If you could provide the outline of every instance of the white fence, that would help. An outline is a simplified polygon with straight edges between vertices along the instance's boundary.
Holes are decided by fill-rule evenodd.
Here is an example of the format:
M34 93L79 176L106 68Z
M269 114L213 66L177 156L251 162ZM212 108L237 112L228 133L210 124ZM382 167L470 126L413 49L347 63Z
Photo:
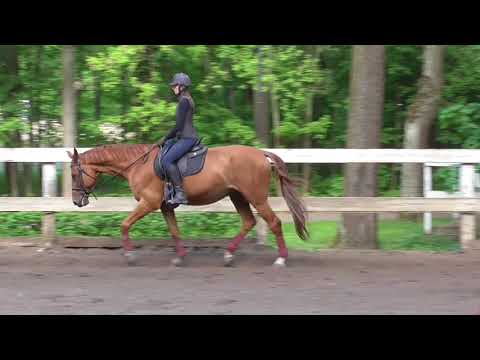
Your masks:
M470 182L472 175L465 172L465 168L462 172L461 163L424 163L423 168L423 194L425 198L449 198L462 197L470 193L471 197L479 197L480 193L478 190L480 187L480 174L474 172L473 176L474 178L474 184L472 189ZM438 168L440 167L453 167L457 169L460 168L459 185L458 183L459 190L452 193L444 191L433 190L433 176L432 172L433 168ZM423 217L424 233L427 234L432 234L432 212L425 212ZM459 214L454 212L453 217L458 218ZM469 171L475 171L472 167Z
M264 149L277 154L287 163L309 163L313 164L330 163L419 163L431 166L452 163L460 164L461 191L452 197L444 198L345 198L306 198L307 211L312 212L420 212L424 213L439 212L460 212L460 238L463 248L471 248L476 238L474 213L480 211L480 205L474 191L474 165L480 163L480 150L446 149L296 149ZM44 197L30 198L0 198L0 211L45 211L43 235L48 239L54 239L54 212L80 212L87 211L110 212L127 212L133 210L136 202L131 198L102 198L84 208L76 208L68 198L46 198L56 179L54 172L55 163L71 162L65 148L0 148L0 162L30 162L43 163L43 173L42 186ZM205 206L181 206L176 211L195 212L211 211L216 212L234 212L235 210L229 199ZM282 198L271 198L273 210L279 212L289 212ZM260 220L258 228L260 240L264 241L267 231L264 223ZM78 148L80 154L90 148Z

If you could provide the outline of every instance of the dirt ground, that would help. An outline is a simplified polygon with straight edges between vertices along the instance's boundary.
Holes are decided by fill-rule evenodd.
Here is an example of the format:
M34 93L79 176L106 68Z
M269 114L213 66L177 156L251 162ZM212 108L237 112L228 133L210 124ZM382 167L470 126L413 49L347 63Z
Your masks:
M187 267L173 268L169 263L174 255L173 249L162 247L145 247L138 250L139 260L137 266L127 266L121 250L93 249L57 249L41 251L35 247L0 247L0 314L480 314L480 251L454 254L336 250L307 253L290 251L289 267L282 269L271 268L276 256L275 250L248 246L238 250L235 267L223 268L223 249L218 247L190 248Z

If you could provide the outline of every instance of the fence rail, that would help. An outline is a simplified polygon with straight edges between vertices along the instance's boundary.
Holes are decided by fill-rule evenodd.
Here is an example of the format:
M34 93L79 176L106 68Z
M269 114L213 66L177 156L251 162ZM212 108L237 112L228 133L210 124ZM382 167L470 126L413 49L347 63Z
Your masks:
M463 248L470 248L476 238L474 213L480 212L480 202L474 191L474 165L480 163L480 150L448 149L264 149L277 154L287 163L309 163L313 164L330 163L407 163L437 164L454 163L460 165L461 179L461 190L455 197L443 198L420 198L345 197L331 198L314 197L304 198L308 212L342 213L347 212L363 213L368 212L421 212L460 212L460 238ZM0 212L19 211L34 211L45 212L42 231L45 239L49 241L55 239L55 212L128 212L134 209L136 203L133 198L115 198L103 197L84 208L76 208L69 198L51 197L50 189L56 180L53 169L55 163L71 162L66 152L69 148L0 148L0 162L29 162L44 163L43 181L44 197L28 198L14 198L8 197L0 198ZM201 206L183 206L176 208L178 212L236 212L229 198L213 204ZM288 208L283 198L270 198L273 210L277 212L288 212ZM266 227L263 221L259 221L258 228L259 238L264 242L267 232ZM78 148L80 154L90 148Z
M284 149L278 148L276 149L263 149L272 152L278 155L287 163L446 163L475 164L480 163L480 150L462 149ZM72 152L72 148L0 148L0 162L26 162L49 163L61 162L62 163L71 161L67 154L67 150ZM81 153L91 148L78 148L77 150Z
M406 197L305 197L303 200L309 213L338 213L349 212L366 213L373 212L377 213L390 212L480 212L480 201L476 199L454 198L428 198ZM73 204L71 198L57 197L50 198L42 197L0 197L0 212L73 212L77 213L88 212L128 212L133 211L137 203L133 197L101 197L97 200L92 199L88 206L79 208ZM229 199L223 199L213 204L197 206L183 205L177 208L175 212L206 212L225 213L236 212L235 208ZM274 212L290 212L284 198L277 197L270 197L269 202ZM257 211L252 208L253 213Z

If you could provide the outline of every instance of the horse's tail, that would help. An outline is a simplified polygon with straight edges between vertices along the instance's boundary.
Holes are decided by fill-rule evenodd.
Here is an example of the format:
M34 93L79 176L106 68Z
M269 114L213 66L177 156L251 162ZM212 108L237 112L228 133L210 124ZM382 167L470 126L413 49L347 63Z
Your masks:
M296 191L294 182L288 175L288 168L282 159L274 153L264 151L265 156L273 160L275 169L276 169L281 186L281 191L292 214L297 234L303 241L309 236L306 226L306 208Z

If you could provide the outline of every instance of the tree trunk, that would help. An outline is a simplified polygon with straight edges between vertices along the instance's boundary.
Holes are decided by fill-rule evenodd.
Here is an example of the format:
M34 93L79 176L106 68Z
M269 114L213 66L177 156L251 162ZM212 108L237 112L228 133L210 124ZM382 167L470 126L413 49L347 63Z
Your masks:
M432 126L437 116L443 83L443 59L445 46L441 45L428 45L424 47L424 58L422 74L418 84L418 91L413 103L410 107L404 127L404 149L416 149L427 148L429 145L429 140ZM423 173L421 164L402 164L401 185L401 196L408 197L423 197ZM417 218L419 214L405 214L404 216L411 218Z
M3 48L5 55L6 64L7 72L16 82L18 79L16 78L18 74L18 56L17 45L4 45ZM16 88L12 90L16 90Z
M278 98L277 94L275 93L273 89L272 90L271 98L272 114L272 126L273 130L276 130L280 128L281 123L280 110ZM279 148L281 145L280 136L274 131L273 138L273 144L275 148Z
M264 51L263 47L259 47L258 52L259 65L258 70L258 75L257 86L254 90L254 115L257 138L266 146L268 147L270 143L269 138L269 132L270 128L269 123L268 98L268 95L264 88L264 83L263 79L264 75Z
M26 111L27 123L27 129L25 133L26 139L22 140L22 147L33 148L33 140L32 125L33 121L31 112L31 108L33 101L33 91L29 95L29 109L28 114ZM33 163L23 163L23 168L24 196L33 196L33 186L32 171ZM28 50L33 54L35 54L36 47L32 47ZM35 65L34 69L28 69L33 71L34 75L37 65ZM38 50L36 53L38 54ZM24 111L24 109L21 110Z
M33 173L32 171L33 165L32 163L23 163L24 182L24 186L25 196L33 196L33 181L32 177ZM33 120L29 111L28 116L28 139L23 142L23 146L28 147L33 147L33 135L32 128Z
M313 116L315 97L315 93L312 92L307 95L306 103L305 118L305 125L313 121ZM303 188L304 194L308 194L311 189L311 164L306 163L302 165L303 175ZM307 46L307 52L316 60L319 58L321 50L321 46L319 45ZM311 148L312 144L312 138L310 134L305 134L303 138L303 148Z
M122 77L122 87L121 91L122 101L121 106L122 116L126 116L129 110L130 101L129 94L129 76L128 69L124 69L124 71Z
M309 194L311 186L310 182L311 174L311 164L305 163L303 166L303 190L304 194ZM307 124L313 120L313 98L314 98L313 94L309 94L307 99L305 117L305 123ZM305 134L303 138L303 148L311 148L312 143L310 134Z
M16 163L8 162L6 165L6 171L7 179L9 190L9 196L15 197L19 196L18 188L17 183L17 168Z
M281 117L280 108L277 91L274 80L272 80L269 87L270 93L270 97L272 117L273 148L279 148L281 144L280 143L280 136L275 132L279 129L281 122ZM268 69L269 75L273 77L273 71L272 67L275 60L274 57L275 57L273 45L269 47L269 52L270 68Z
M275 85L275 81L271 81L269 88L270 98L270 103L272 115L272 125L273 147L276 148L280 148L281 144L280 137L276 132L279 128L281 124L281 117L280 106L277 91ZM269 75L273 76L273 71L272 67L274 60L274 51L273 46L270 46L268 52L270 63L271 64L268 70ZM281 184L278 178L275 179L275 196L281 196Z
M41 116L40 95L38 87L42 80L41 74L42 64L43 62L44 46L39 44L36 48L36 60L34 70L34 84L32 88L30 110L30 136L29 147L37 147L40 143L41 135L40 133L35 137L32 130L35 123L38 127ZM25 176L27 181L26 188L27 196L34 196L33 185L33 173L35 169L37 173L42 170L38 163L25 163Z
M63 94L63 116L64 138L64 147L71 148L75 146L76 132L75 122L76 112L76 96L74 87L75 61L75 47L71 45L65 45L62 52L63 62L63 75L64 79ZM70 164L66 163L65 162L63 170L63 196L70 197L72 185L71 178Z
M280 136L275 132L280 126L281 121L280 118L280 109L279 104L278 97L272 83L270 94L271 94L272 119L273 141L273 148L280 148L281 145L280 140ZM275 188L276 196L281 196L281 184L278 178L276 178L275 183Z
M2 47L7 73L9 77L9 81L13 83L7 95L7 103L14 103L18 100L16 96L17 90L19 89L18 76L18 54L16 45L4 45ZM17 163L7 163L6 167L7 181L9 188L9 196L19 196L18 178L17 174L18 168ZM17 147L19 144L17 134L19 132L15 130L6 146ZM5 117L13 116L10 112L5 114ZM11 107L16 108L16 105Z
M210 60L214 58L215 46L216 45L207 45L207 52L206 52L203 64L203 68L205 76L206 77L210 72Z
M348 120L347 143L347 148L357 149L364 148L379 148L384 104L385 58L385 47L381 45L353 46L353 54L350 84L350 108ZM364 248L377 248L377 214L344 214L341 240L341 247ZM377 196L377 164L346 164L345 169L345 197Z
M24 173L25 166L24 168L25 163L19 163L18 162L16 172L17 170L17 182L18 192L19 196L25 196L26 192L25 191L25 171ZM15 147L23 147L23 142L22 140L20 131L16 131L15 134Z
M229 100L229 105L231 112L235 114L236 108L236 103L235 99L236 95L236 91L234 87L233 86L229 88L229 92L228 96Z
M32 171L34 164L30 163L25 163L23 164L24 168L25 186L25 196L31 197L34 196L33 187L33 171ZM32 147L31 145L27 145L28 147ZM31 144L30 140L29 143Z
M94 83L95 89L95 120L100 120L101 116L101 98L102 92L100 75L99 73L95 73Z

